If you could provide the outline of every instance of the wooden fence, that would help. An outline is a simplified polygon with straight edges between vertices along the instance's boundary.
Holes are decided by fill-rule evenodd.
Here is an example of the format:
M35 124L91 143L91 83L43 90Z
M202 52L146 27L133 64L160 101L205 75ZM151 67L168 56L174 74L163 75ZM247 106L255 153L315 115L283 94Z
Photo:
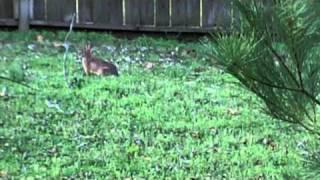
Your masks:
M0 26L14 26L18 25L23 26L53 26L64 27L68 26L73 14L76 14L76 22L75 27L82 28L88 28L112 30L135 30L158 31L193 32L206 32L211 31L219 27L229 27L232 21L231 0L0 0ZM25 30L28 27L20 27ZM27 2L23 6L22 2ZM19 20L24 22L19 24Z

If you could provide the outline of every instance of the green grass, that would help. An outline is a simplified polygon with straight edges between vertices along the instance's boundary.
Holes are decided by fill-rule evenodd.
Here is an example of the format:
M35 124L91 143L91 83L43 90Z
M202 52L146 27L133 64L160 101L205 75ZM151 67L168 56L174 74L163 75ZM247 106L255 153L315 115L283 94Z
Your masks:
M143 37L131 41L115 38L107 34L91 33L72 33L71 38L72 46L68 65L73 89L67 88L63 73L63 48L53 47L53 41L63 41L66 32L41 32L31 31L25 35L15 32L0 32L0 75L23 81L37 90L32 90L1 80L0 87L0 178L57 178L122 179L126 178L139 179L267 179L301 179L309 169L305 160L312 156L319 146L319 141L298 128L294 128L289 125L272 119L263 113L261 102L254 95L240 87L234 78L209 65L200 53L201 47L200 43L180 43L176 41ZM77 54L88 40L95 46L95 54L100 57L112 58L120 70L120 78L108 77L84 76L80 65L77 61ZM144 69L145 62L155 63L155 69ZM40 34L44 37L44 43L37 42L35 37Z

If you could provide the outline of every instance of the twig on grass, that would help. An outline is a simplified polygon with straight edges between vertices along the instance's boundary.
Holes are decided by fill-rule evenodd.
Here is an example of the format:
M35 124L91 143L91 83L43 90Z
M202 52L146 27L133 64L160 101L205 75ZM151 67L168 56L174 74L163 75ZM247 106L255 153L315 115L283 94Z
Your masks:
M24 87L34 90L37 90L32 87L22 82L17 81L13 79L8 78L3 76L0 76L0 79L12 82L13 83L17 84Z

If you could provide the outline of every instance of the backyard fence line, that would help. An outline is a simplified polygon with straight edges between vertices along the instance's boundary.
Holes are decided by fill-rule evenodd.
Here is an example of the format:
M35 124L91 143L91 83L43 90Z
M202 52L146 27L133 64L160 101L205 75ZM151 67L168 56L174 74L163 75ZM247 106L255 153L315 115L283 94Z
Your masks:
M47 26L68 27L73 14L76 14L75 28L89 28L111 30L136 30L176 32L209 32L216 29L229 27L233 21L232 5L231 0L0 0L0 26L19 26L19 29L23 31L28 29L30 25L35 26Z

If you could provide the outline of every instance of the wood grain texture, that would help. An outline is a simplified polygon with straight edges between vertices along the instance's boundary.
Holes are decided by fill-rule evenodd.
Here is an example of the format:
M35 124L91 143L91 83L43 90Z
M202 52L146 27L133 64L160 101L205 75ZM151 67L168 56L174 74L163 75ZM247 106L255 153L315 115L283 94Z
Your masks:
M0 0L0 18L6 19L13 18L14 18L13 5L13 0Z
M156 3L156 26L169 26L170 22L170 13L169 0L157 0Z
M129 25L141 26L142 25L154 25L154 1L152 0L127 0L126 3L126 24Z
M91 23L98 24L121 25L123 20L122 21L123 16L122 9L122 1L120 0L80 0L79 3L79 15L80 23L85 24L93 24Z
M186 19L187 25L188 26L200 26L200 0L185 0L187 4L186 5L186 15L187 21Z
M203 0L203 25L204 27L221 26L225 26L229 24L230 24L231 20L230 15L230 8L231 0Z
M139 6L139 1L141 0L126 0L125 8L126 12L126 24L129 25L140 25L140 21Z
M39 20L44 20L45 18L45 5L44 0L34 0L33 10L34 16L34 18L32 19Z
M91 0L79 0L79 22L84 24L89 23L91 23L93 20L93 2L95 1Z
M236 11L230 14L230 4L232 0L204 0L201 8L200 7L200 0L172 0L170 5L170 0L125 0L126 26L123 26L123 0L79 0L79 26L100 29L107 28L105 29L134 30L140 30L144 29L158 31L177 31L182 32L184 27L189 32L202 32L219 26L224 28L234 24L238 27L239 17L232 19L229 15L238 16ZM31 24L35 25L62 26L69 24L73 14L76 10L76 0L33 0L34 3L32 7L33 18ZM14 7L13 2L16 0L0 0L0 19L14 19ZM200 24L200 9L203 8L203 14L201 23ZM16 23L13 21L6 23L2 21L1 25ZM170 18L170 6L172 7L172 13ZM199 28L202 22L203 27Z
M172 25L175 26L200 26L200 0L172 0Z
M139 3L138 8L140 12L140 20L141 24L139 25L154 25L154 15L155 17L154 10L154 1L152 0L140 0Z
M68 23L71 21L73 13L77 12L76 11L76 4L75 0L47 0L47 17L48 21L59 21L63 22Z
M187 12L187 4L186 0L172 0L172 15L171 19L172 23L172 26L186 26L187 24L187 20L186 16Z

